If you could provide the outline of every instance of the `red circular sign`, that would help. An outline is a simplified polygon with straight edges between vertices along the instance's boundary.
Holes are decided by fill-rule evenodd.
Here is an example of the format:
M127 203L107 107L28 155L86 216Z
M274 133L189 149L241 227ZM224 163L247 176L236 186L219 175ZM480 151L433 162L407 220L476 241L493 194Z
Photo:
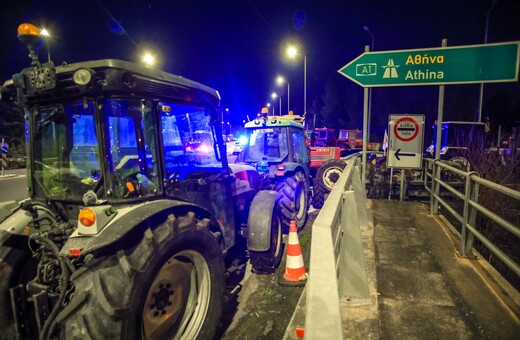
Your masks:
M398 119L394 126L394 134L398 140L405 142L411 141L417 137L419 130L419 125L415 120L410 117L405 117Z

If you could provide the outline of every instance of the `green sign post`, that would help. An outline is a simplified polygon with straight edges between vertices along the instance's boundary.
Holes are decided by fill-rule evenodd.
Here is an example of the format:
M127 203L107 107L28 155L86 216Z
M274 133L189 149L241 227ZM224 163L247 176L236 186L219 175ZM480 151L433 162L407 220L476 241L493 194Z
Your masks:
M407 86L461 84L501 82L517 81L518 77L520 49L520 41L515 42L422 49L376 52L366 52L343 67L338 72L351 80L364 87Z

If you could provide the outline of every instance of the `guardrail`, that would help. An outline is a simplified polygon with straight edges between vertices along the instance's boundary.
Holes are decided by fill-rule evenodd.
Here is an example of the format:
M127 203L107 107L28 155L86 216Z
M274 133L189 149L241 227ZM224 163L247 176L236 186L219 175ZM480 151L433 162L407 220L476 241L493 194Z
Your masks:
M366 204L366 195L361 179L361 166L359 157L349 158L348 163L313 224L312 236L309 280L306 287L307 291L305 313L305 337L309 339L344 339L340 309L340 296L348 295L364 298L369 298L368 285L366 276L360 227L367 226ZM356 280L348 280L355 276Z
M493 191L503 194L519 202L520 202L520 192L484 179L476 172L466 172L446 164L439 160L425 159L424 174L424 182L426 190L430 193L430 210L432 214L439 215L439 204L449 212L461 224L460 251L464 257L471 253L475 237L509 268L517 275L520 276L520 266L479 231L477 225L477 212L486 217L515 236L520 238L520 228L479 203L479 188L482 186L486 187ZM456 211L456 209L439 194L442 187L447 190L455 197L463 202L463 210L462 215ZM460 192L447 182L442 179L446 172L453 173L463 179L464 187L464 191Z

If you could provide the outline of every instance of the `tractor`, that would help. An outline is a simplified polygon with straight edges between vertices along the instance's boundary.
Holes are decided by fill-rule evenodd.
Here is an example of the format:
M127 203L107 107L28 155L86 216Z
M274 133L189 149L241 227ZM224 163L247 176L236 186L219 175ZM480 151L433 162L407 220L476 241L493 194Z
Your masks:
M15 75L0 88L2 100L23 108L27 125L28 167L28 199L0 204L0 325L3 339L116 339L174 339L212 339L219 322L225 290L226 269L233 261L229 258L236 246L246 245L252 266L259 272L272 272L280 262L282 251L282 215L276 191L259 189L259 174L254 167L243 164L228 164L221 122L220 95L216 90L186 78L121 60L109 59L79 62L55 67L52 61L39 63L38 48L43 38L37 26L22 23L18 30L18 38L28 47L31 65Z
M247 164L253 166L260 175L260 190L276 191L276 202L280 207L285 232L288 230L290 221L294 220L299 230L305 226L310 200L310 165L308 144L303 125L303 118L297 115L268 116L265 108L261 116L252 121L245 124L246 135L248 142L244 145L244 149L237 158L237 164Z

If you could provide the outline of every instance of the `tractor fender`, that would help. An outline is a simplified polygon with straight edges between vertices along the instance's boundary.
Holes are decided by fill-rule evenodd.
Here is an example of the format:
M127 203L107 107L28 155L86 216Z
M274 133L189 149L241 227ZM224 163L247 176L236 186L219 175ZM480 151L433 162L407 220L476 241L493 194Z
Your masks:
M247 249L255 251L268 251L270 247L270 241L272 220L273 216L276 212L276 201L277 191L264 190L257 193L253 199L250 209L249 214L247 228Z
M128 243L140 239L139 235L143 233L149 228L154 228L164 222L171 213L177 214L189 211L194 212L197 218L202 219L206 218L210 219L213 227L224 236L224 228L216 218L208 211L200 206L185 202L176 200L157 200L142 203L142 204L125 207L120 208L116 217L108 223L99 234L90 236L80 235L76 232L71 235L61 250L61 255L67 255L71 249L80 249L82 255L95 252L101 252L108 247L118 249L128 247ZM233 244L225 245L226 249Z

